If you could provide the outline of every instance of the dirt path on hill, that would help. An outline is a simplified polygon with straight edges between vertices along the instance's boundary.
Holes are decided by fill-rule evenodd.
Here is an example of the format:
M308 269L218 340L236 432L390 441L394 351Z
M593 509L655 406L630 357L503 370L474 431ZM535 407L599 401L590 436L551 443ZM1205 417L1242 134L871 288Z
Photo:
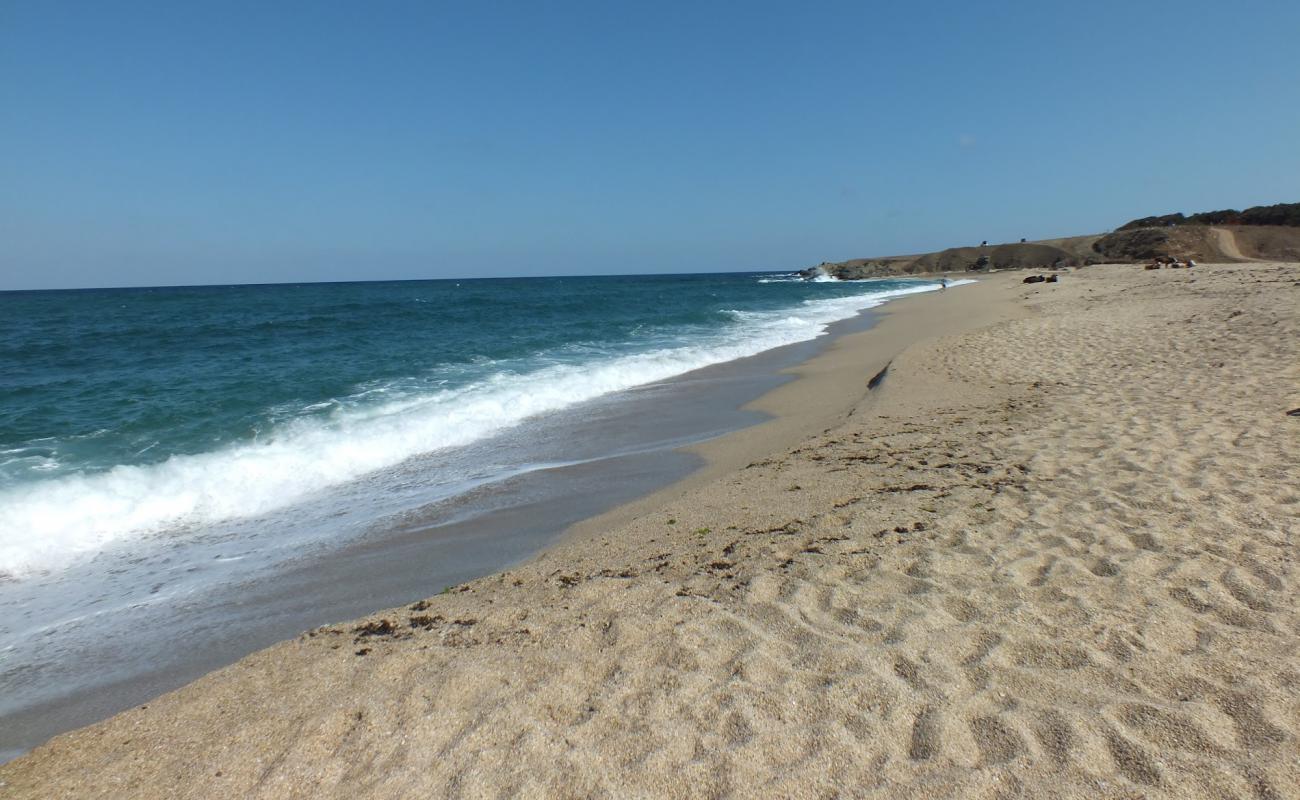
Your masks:
M1234 232L1226 228L1212 227L1211 229L1216 238L1216 243L1222 253L1229 258L1247 262L1262 262L1266 260L1246 256L1242 254L1237 244Z

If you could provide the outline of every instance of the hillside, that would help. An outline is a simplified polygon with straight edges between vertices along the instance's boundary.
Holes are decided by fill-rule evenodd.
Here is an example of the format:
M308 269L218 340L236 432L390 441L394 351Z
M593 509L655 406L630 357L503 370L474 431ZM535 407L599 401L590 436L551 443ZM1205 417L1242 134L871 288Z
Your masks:
M800 272L805 275L827 274L846 280L933 273L979 271L991 269L1044 269L1082 266L1099 263L1134 263L1164 257L1211 262L1230 262L1256 260L1300 261L1300 204L1283 204L1275 206L1249 208L1242 212L1227 210L1186 216L1179 214L1138 219L1108 233L1024 242L958 247L932 253L852 259L840 262L827 262Z
M856 259L835 263L824 263L806 273L822 272L845 280L901 275L967 271L978 268L1004 269L1062 267L1076 266L1101 260L1091 249L1098 236L1093 235L1027 242L951 248L939 252L911 255Z

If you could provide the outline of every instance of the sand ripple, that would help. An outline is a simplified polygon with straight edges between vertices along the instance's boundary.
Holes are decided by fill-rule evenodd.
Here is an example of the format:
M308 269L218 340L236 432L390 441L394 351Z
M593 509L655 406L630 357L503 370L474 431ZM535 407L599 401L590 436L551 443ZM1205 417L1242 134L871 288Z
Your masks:
M562 547L535 562L413 607L318 631L254 656L139 710L62 738L0 771L12 796L485 797L1080 797L1279 798L1300 796L1300 614L1296 570L1300 420L1284 413L1300 405L1300 265L1250 264L1153 273L1130 267L1093 267L1034 290L1002 278L1036 313L961 336L924 342L895 358L887 378L841 426L702 488L619 531Z

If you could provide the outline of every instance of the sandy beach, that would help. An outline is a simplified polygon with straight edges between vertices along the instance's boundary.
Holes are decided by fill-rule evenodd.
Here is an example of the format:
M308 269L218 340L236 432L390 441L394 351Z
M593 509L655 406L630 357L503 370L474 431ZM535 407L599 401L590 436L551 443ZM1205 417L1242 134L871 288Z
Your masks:
M1155 271L1103 264L1065 273L1057 284L1022 285L1023 272L991 274L975 285L889 303L877 328L846 336L755 405L773 419L697 447L709 464L687 480L575 527L562 543L523 565L409 605L304 633L110 720L57 738L0 769L0 796L17 798L378 797L1073 797L1282 798L1300 796L1300 604L1295 574L1300 452L1300 398L1300 265L1262 262Z

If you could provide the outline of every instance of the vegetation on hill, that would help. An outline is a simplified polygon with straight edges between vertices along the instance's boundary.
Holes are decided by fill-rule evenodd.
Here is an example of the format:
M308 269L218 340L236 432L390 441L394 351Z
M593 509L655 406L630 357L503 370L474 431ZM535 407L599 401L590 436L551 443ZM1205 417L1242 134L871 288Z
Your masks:
M848 280L912 274L973 271L992 269L1049 268L1075 267L1101 260L1090 248L1097 237L1086 236L1051 240L951 248L935 253L867 259L857 259L836 263L826 263L803 272L809 276L821 273Z
M1198 261L1222 260L1222 255L1208 225L1185 226L1122 228L1098 238L1092 246L1102 261L1117 263L1148 261L1155 258L1170 257L1181 259L1193 258Z
M1116 231L1125 231L1146 228L1158 228L1185 225L1244 225L1293 226L1300 227L1300 203L1286 203L1267 206L1258 206L1239 211L1230 209L1185 215L1181 213L1146 217L1133 220L1119 227Z

